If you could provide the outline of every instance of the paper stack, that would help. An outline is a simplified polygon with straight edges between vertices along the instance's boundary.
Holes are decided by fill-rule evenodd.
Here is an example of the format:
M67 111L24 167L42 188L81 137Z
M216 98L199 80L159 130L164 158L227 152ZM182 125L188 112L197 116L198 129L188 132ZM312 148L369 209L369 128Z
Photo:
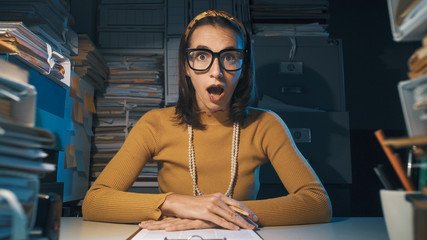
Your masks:
M108 66L103 56L96 47L94 43L90 39L87 35L79 34L79 52L77 56L73 56L73 61L75 62L75 66L74 70L78 75L86 80L98 90L104 89L105 82L107 78L109 73Z
M115 154L119 150L132 127L143 114L152 109L161 107L164 92L163 87L163 55L152 51L128 52L116 49L103 49L102 52L108 64L110 74L103 91L96 96L96 104L97 112L94 119L94 136L92 146L92 161L91 174L92 180L96 179L107 164ZM143 170L140 176L133 186L157 186L157 166L155 162L150 161Z
M35 114L36 92L34 86L28 84L28 72L12 64L0 59L0 121L14 122L20 124L31 127L34 126Z
M77 34L69 27L70 13L70 8L69 1L63 0L0 0L1 7L0 10L0 21L22 21L28 28L39 36L42 40L50 45L55 51L68 58L72 55L76 55L78 50Z
M2 111L0 114L0 239L10 238L15 239L25 239L34 225L37 207L39 188L39 177L46 173L55 171L55 165L43 162L43 158L48 156L42 149L52 148L55 144L55 138L49 131L42 129L34 128L35 98L36 93L33 86L28 84L28 73L25 71L7 62L0 60L0 101L7 104L2 104L2 109L4 105L11 106L9 111Z
M418 77L426 79L427 73L427 36L425 36L423 40L423 46L414 53L409 60L409 67L410 71L408 75L411 79ZM414 101L413 110L417 111L421 111L424 113L420 115L420 120L427 121L427 82L425 81L417 86L414 90Z
M408 62L409 71L408 76L411 79L413 79L427 74L427 34L423 39L421 47L417 49L409 59Z
M410 80L399 82L399 91L405 118L408 127L412 127L408 130L409 134L427 134L427 123L426 125L427 117L427 35L422 42L422 46L415 51L408 61L409 72L407 73Z
M60 54L52 49L52 47L33 33L20 22L0 22L0 53L5 53L16 56L18 59L61 85L69 85L70 63L69 59L64 57Z
M304 1L302 2L297 0L285 1L281 1L255 0L251 7L251 11L252 27L255 35L268 36L327 36L329 35L326 29L329 16L328 10L329 4L327 0L318 1L320 0Z
M300 24L278 24L262 23L257 24L253 24L253 28L255 35L259 35L268 37L271 36L324 36L326 37L330 35L326 30L326 26L318 23Z
M390 22L393 38L396 42L405 41L417 41L421 39L426 34L427 22L427 1L423 0L387 0Z

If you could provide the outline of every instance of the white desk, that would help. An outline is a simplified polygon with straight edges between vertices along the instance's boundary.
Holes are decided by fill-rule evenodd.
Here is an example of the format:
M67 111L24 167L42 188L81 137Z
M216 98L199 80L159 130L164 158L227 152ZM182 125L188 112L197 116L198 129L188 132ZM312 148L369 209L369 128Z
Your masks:
M267 227L262 228L257 232L266 240L284 240L288 239L309 240L317 239L332 240L387 240L388 238L385 223L383 218L334 218L330 223L322 224L298 225L293 226ZM125 239L135 232L138 228L136 224L121 224L94 222L85 221L81 218L66 217L62 218L60 232L60 240L94 240Z

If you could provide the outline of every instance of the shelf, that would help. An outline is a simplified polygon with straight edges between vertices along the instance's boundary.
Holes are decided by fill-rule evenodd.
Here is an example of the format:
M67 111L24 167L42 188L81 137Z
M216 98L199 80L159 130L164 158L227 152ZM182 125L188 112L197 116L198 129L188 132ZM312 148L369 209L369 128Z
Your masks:
M27 28L22 22L0 22L0 36L10 36L3 39L3 46L1 54L6 54L6 61L8 56L12 56L21 61L41 74L44 75L59 85L63 87L70 85L69 79L70 79L71 64L70 60L52 49L52 47L41 39ZM54 70L56 71L56 75L54 74Z
M406 125L409 136L413 136L427 134L427 120L423 120L421 116L425 115L424 108L418 109L414 109L413 107L415 103L414 94L415 89L422 86L427 85L427 75L423 75L423 76L413 79L402 81L398 84L398 90L403 112Z
M415 15L414 13L412 18L408 18L407 21L403 21L400 24L400 20L396 18L398 10L401 14L406 8L404 7L402 11L400 8L402 0L387 0L389 13L390 23L392 31L393 38L396 42L405 41L421 41L423 37L427 34L427 3L425 1L421 1L414 9L417 7L418 11Z

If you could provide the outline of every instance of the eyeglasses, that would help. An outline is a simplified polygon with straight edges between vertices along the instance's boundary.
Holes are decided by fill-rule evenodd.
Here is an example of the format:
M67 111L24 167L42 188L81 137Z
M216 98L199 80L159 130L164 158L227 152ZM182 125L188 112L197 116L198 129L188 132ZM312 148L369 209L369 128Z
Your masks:
M218 57L220 67L225 70L230 71L237 71L241 69L243 65L244 59L247 50L241 49L225 49L218 52L214 52L208 49L201 49L195 48L197 49L187 49L186 52L187 61L190 68L196 71L205 71L209 69L212 65L215 57Z

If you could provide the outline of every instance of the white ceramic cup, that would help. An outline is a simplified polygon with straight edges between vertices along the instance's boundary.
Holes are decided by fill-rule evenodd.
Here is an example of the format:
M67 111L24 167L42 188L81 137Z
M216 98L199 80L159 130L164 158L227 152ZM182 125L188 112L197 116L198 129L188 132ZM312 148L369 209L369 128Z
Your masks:
M410 240L414 239L414 223L413 209L410 202L407 201L405 197L408 192L401 190L389 190L381 189L380 194L383 212L388 233L390 240Z

